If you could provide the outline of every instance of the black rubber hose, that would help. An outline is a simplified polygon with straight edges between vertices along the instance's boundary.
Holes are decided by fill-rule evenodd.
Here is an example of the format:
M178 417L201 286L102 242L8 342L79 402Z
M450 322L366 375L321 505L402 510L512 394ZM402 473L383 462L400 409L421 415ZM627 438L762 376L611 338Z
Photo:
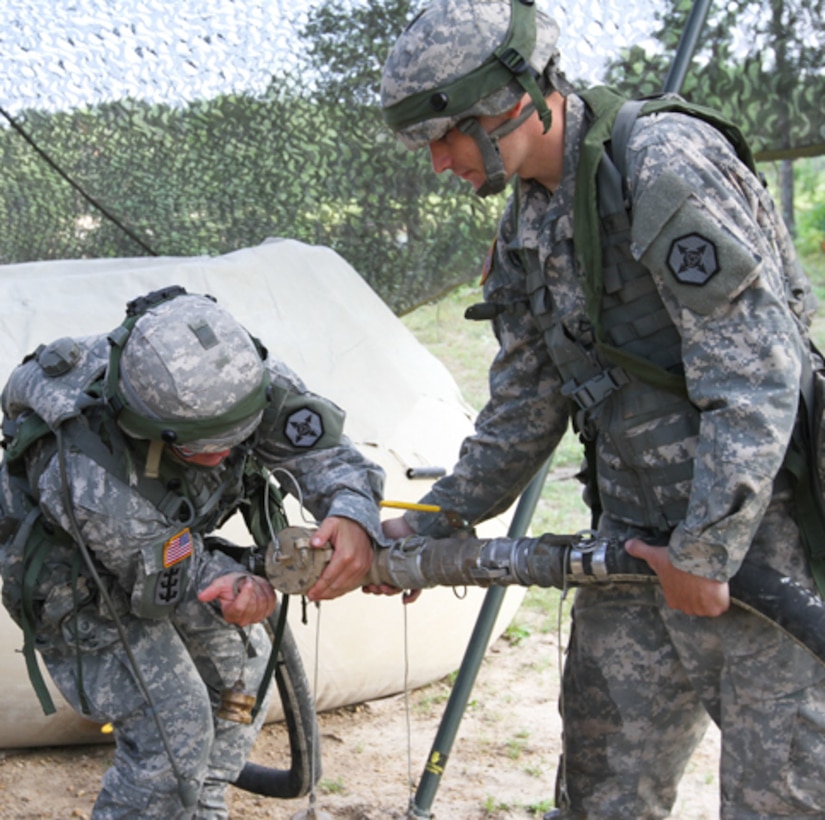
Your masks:
M248 761L233 785L240 789L266 797L286 799L302 797L308 793L321 776L321 763L319 739L314 701L297 645L287 624L282 633L279 659L275 669L275 680L282 703L289 742L291 765L289 770L277 769ZM269 621L270 630L276 629L277 609Z
M825 664L825 605L819 596L807 590L789 578L782 576L773 569L744 562L739 571L730 581L731 598L738 604L775 624Z
M790 637L813 654L821 663L825 664L825 603L819 596L771 568L745 560L729 582L730 595L732 603L751 612L783 630ZM647 563L628 554L621 541L610 540L602 553L571 553L565 566L571 586L600 582L598 564L602 564L601 572L607 576L601 580L610 582L633 581L657 581L655 573ZM581 576L571 570L570 557L581 561L581 567L588 576L588 580L582 581Z
M602 583L641 582L658 582L657 576L646 562L628 555L621 540L596 537L588 540L572 535L556 535L547 533L537 538L517 538L478 539L471 537L435 539L415 535L397 542L378 553L371 569L370 582L387 583L406 589L464 585L493 586L515 585L563 588ZM825 604L821 598L773 569L745 561L729 583L731 602L769 621L814 655L825 666Z

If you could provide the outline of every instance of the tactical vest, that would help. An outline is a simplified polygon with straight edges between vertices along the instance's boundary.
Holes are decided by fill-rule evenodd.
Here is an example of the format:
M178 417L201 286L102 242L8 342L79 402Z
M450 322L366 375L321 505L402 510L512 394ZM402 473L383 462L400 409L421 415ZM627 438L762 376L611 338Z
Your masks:
M693 472L693 455L700 422L698 410L688 401L682 368L680 337L647 269L630 254L631 213L624 183L624 151L635 117L657 111L677 111L699 117L713 124L732 141L741 159L753 170L753 160L743 136L731 123L712 111L671 96L643 102L629 102L608 88L594 88L580 94L588 109L577 174L574 210L574 250L587 305L587 318L572 329L551 313L544 272L535 251L521 250L531 311L542 331L549 352L563 380L562 392L574 403L573 422L585 445L594 527L602 510L622 522L667 534L685 517ZM674 455L666 464L650 457L666 448ZM516 206L510 210L514 228L519 220ZM632 381L633 390L620 389ZM662 466L649 468L654 459Z
M547 284L536 251L521 250L531 311L543 333L548 350L563 380L562 393L574 403L573 424L585 444L594 527L602 510L621 522L669 533L686 515L692 471L692 457L699 426L699 413L687 399L681 372L681 339L646 268L629 253L631 222L621 177L604 145L611 139L614 121L624 100L605 88L583 93L589 121L578 168L574 223L574 246L587 301L587 319L572 329L548 309L552 302L545 294ZM678 456L656 471L648 470L648 455L671 445ZM678 389L658 378L645 380L631 364L638 361L657 374L672 374ZM593 207L582 217L582 201ZM511 212L515 224L519 217L515 208ZM633 390L619 389L633 381ZM597 429L600 447L594 446Z
M585 445L594 528L602 508L615 519L668 533L685 515L692 476L692 456L699 427L699 412L688 400L680 353L680 338L646 269L630 254L631 207L625 184L625 151L636 117L663 110L696 116L713 125L731 142L741 160L756 174L752 153L741 131L717 112L671 95L640 101L627 101L610 89L597 87L581 93L589 118L577 172L574 214L574 248L586 299L588 320L576 336L550 317L544 275L536 255L521 249L532 312L543 331L549 352L564 380L563 392L574 404L574 423ZM799 416L782 467L793 479L798 524L820 594L825 594L825 371L821 354L808 338L803 342ZM796 314L803 313L809 286L786 270L788 307ZM668 445L677 456L654 473L644 456ZM510 211L515 228L519 217L515 207ZM620 389L630 381L635 385L632 391Z

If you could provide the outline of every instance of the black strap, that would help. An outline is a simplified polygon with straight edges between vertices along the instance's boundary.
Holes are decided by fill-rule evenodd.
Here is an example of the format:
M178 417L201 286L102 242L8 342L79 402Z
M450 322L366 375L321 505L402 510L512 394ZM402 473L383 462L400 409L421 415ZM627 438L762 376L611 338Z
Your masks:
M23 653L30 681L46 716L55 713L56 709L47 688L35 654L36 622L33 594L41 569L51 546L47 538L38 536L35 530L36 526L42 536L42 515L38 507L31 510L22 523L15 537L15 541L22 544L23 566L23 574L21 596L21 626L24 638Z
M253 720L258 713L265 699L266 693L272 680L281 650L281 646L286 625L289 595L282 595L280 604L278 608L278 616L276 624L272 623L274 616L270 616L270 623L273 627L272 644L266 669L260 683L252 713Z
M821 595L825 598L825 507L823 503L823 490L816 461L820 458L819 448L823 445L817 434L823 409L817 400L816 377L812 362L813 357L823 358L814 344L810 342L810 350L803 352L800 382L800 402L795 426L782 466L794 476L794 500L796 505L797 522L816 585Z
M622 180L626 180L627 168L626 156L629 140L633 127L638 116L647 100L629 100L622 105L617 114L611 134L611 147L610 152L613 162Z
M90 715L91 711L84 685L82 654L80 642L79 617L80 605L78 590L79 571L83 560L80 553L77 549L73 554L72 565L73 617L76 657L78 692L82 714Z

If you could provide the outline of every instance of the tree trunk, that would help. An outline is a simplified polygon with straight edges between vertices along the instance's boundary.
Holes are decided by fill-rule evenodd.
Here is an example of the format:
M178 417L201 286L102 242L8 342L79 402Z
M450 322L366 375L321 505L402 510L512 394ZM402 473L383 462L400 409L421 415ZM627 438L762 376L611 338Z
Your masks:
M796 229L794 211L794 193L793 160L789 159L780 160L779 174L780 196L781 212L788 229L793 237L796 238Z

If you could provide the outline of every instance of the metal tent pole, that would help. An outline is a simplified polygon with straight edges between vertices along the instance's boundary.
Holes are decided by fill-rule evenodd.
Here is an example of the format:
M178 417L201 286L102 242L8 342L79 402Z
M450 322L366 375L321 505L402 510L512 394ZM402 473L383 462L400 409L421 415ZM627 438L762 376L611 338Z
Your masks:
M681 89L691 61L695 51L699 36L704 25L712 0L694 0L678 44L677 49L665 80L663 91L678 93Z
M504 598L506 587L492 586L486 593L466 651L460 667L417 789L409 808L408 818L427 818L431 816L430 809L448 758L479 669ZM550 464L549 459L521 495L508 531L508 537L521 537L526 533L542 490Z

